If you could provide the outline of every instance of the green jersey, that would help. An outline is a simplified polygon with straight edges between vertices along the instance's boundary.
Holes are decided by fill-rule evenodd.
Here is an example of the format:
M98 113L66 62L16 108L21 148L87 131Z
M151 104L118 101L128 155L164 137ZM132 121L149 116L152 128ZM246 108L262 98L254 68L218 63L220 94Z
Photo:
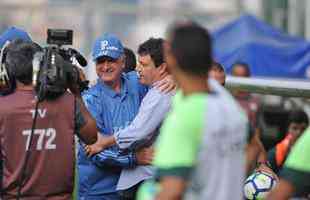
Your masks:
M283 169L280 173L280 177L290 182L294 185L297 197L298 196L302 196L310 193L310 129L309 127L298 140L293 147L284 165Z
M187 179L192 167L195 163L196 157L200 142L203 128L204 117L204 113L206 105L205 100L208 95L205 93L199 93L186 97L182 95L181 91L178 91L174 97L172 104L173 109L166 119L161 129L161 132L168 132L172 134L165 134L159 137L156 147L156 154L154 164L158 169L157 177L173 174ZM156 194L159 190L159 185L155 181L149 180L144 183L140 188L138 194L138 200L151 200L155 199Z
M190 171L190 169L195 163L196 157L201 140L203 129L204 119L204 115L206 108L206 101L207 93L198 93L185 97L184 97L180 91L175 96L173 103L173 109L166 119L161 129L161 134L157 142L154 161L154 165L158 168L159 176L163 176L166 174L174 174L181 176L187 177Z
M158 170L158 178L166 176L178 176L188 181L189 185L183 199L207 199L220 200L233 199L235 200L242 199L242 190L244 175L244 148L247 130L247 119L240 106L228 92L215 81L209 81L209 85L212 91L211 93L197 93L187 96L183 96L181 92L177 92L172 105L172 109L162 126L155 152L154 165Z

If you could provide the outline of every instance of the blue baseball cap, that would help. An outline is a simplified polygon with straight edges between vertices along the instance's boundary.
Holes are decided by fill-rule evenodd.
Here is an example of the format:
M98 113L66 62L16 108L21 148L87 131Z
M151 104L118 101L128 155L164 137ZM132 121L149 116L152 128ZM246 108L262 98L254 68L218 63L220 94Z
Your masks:
M0 49L6 42L7 41L12 41L16 39L21 39L25 41L32 41L28 33L21 29L15 27L11 27L7 29L0 35Z
M106 56L110 57L114 59L118 59L124 52L124 49L122 44L120 40L114 35L109 33L106 33L101 36L102 37L97 38L93 46L92 53L93 59L94 61L98 59L99 57Z

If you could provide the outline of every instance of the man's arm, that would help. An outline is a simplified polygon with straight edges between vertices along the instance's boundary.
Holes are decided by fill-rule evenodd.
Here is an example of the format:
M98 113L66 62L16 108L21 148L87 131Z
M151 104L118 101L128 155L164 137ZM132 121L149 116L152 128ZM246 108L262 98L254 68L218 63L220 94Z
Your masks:
M263 144L261 140L260 133L260 129L256 128L255 141L257 146L259 150L259 152L257 160L257 167L256 171L262 171L270 174L274 176L274 178L279 179L273 170L271 165L269 161L268 160L268 155Z
M96 122L92 116L90 114L86 108L81 97L82 96L76 95L76 100L75 98L76 103L75 112L76 122L79 121L78 125L77 126L78 136L82 139L84 143L88 144L92 144L96 142L97 140L97 131Z
M255 137L254 135L258 148L260 149L258 157L258 160L257 161L261 163L266 163L268 161L267 157L267 153L263 144L261 140L260 134L260 130L261 129L257 128L255 130Z
M166 176L168 177L164 177L160 182L161 183L160 192L156 197L156 200L168 199L171 200L182 200L183 195L183 191L185 191L186 187L186 181L183 179L178 177L170 176Z
M150 165L153 159L153 149L151 148L144 148L136 152L131 152L127 154L123 154L118 151L117 148L109 148L91 157L92 162L94 162L97 166L102 167L109 165L107 166L116 166L124 168L132 168L138 165Z
M127 168L131 168L137 165L137 162L135 154L133 153L124 154L119 151L119 149L114 146L111 147L89 158L91 159L93 163L100 167L103 166L107 166L107 165ZM83 95L83 99L87 108L91 114L96 120L97 126L99 131L104 132L105 128L104 123L100 114L104 112L102 109L102 105L98 96L92 94L86 93Z
M167 95L160 94L159 91L155 91L149 90L152 94L148 93L143 100L138 112L135 118L130 124L130 125L116 133L112 136L103 136L98 133L98 141L93 145L87 146L85 149L88 155L93 155L112 145L117 144L120 149L128 149L132 150L136 149L136 144L140 144L143 140L147 141L153 138L156 131L160 124L164 119L171 106L171 97Z
M82 99L81 94L81 89L77 83L76 83L71 82L68 86L72 94L74 94L75 98L75 108L74 106L75 124L76 134L82 139L84 143L88 144L92 144L96 142L97 140L97 128L95 119L92 117L86 108ZM86 81L85 76L81 69L77 68L80 79L84 81L85 79Z
M171 105L171 101L170 96L161 94L159 91L153 91L152 94L148 93L143 100L138 112L135 118L130 125L125 128L114 134L115 140L120 149L134 149L135 145L141 141L151 139L156 130L160 125L160 124L164 119L169 110Z
M246 145L246 174L247 174L251 173L256 166L257 159L260 152L260 149L256 141L255 137L253 137L250 142Z
M115 148L111 148L113 147L106 149L97 154L90 157L91 161L95 164L100 167L109 166L116 166L124 168L132 168L136 166L137 165L137 161L134 153L132 152L131 152L127 154L122 154Z
M114 146L107 149L99 154L95 155L90 158L97 166L106 166L106 165L122 167L127 168L131 168L135 166L136 164L136 158L134 154L134 153L125 154L121 154L118 149ZM100 115L100 113L104 112L99 101L100 99L96 96L94 96L90 94L84 94L83 98L87 107L87 111L88 109L90 113L96 120L97 126L99 131L103 132L104 128L104 124ZM97 133L96 131L96 135L97 137ZM86 107L83 108L86 109Z
M256 128L251 131L255 131L253 137L250 142L247 146L246 153L247 163L246 168L246 172L249 173L257 166L256 171L262 171L271 174L276 178L277 178L277 176L273 171L268 161L267 153L261 141L260 136L260 129Z
M266 200L288 200L291 196L292 198L293 192L294 194L294 189L293 185L289 182L283 179L282 178L275 188L271 192L268 196Z

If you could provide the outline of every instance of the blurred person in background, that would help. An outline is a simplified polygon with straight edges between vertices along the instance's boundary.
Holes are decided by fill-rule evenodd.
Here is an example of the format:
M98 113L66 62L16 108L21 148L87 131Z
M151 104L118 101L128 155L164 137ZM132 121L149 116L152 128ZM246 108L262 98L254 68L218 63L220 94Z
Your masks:
M56 199L71 200L74 183L75 146L74 139L74 133L79 132L78 136L87 144L91 144L95 142L97 138L97 130L95 121L90 115L84 105L77 85L69 85L71 93L65 92L55 99L51 100L43 100L39 105L38 112L35 111L37 100L35 89L33 83L33 57L36 52L42 51L41 47L35 43L18 39L11 42L6 48L6 53L5 64L8 70L14 77L16 81L16 88L14 92L0 98L0 141L1 153L3 161L2 190L2 199ZM63 64L63 60L60 56L55 59L55 63L60 65ZM36 119L36 124L35 129L31 129L34 119Z
M250 130L248 139L249 143L246 148L247 150L247 168L246 170L248 174L254 169L264 171L275 175L271 169L267 157L267 153L261 140L261 128L259 124L258 117L259 112L260 108L260 102L258 98L247 92L241 91L233 91L232 93L235 98L239 103L246 113L247 113L250 124L249 125L249 130ZM235 62L232 67L232 76L239 77L243 77L247 78L251 77L251 73L248 64L241 62Z
M130 124L130 125L108 137L99 137L99 141L93 145L87 146L87 150L88 154L92 155L101 151L109 146L116 144L122 151L139 149L143 147L147 147L152 146L159 133L159 128L166 115L170 109L171 102L171 98L174 94L174 91L164 93L154 86L168 76L167 67L163 55L163 46L164 40L160 38L151 38L138 46L138 65L136 70L139 74L139 83L151 87L141 102L138 113ZM138 166L133 169L123 169L118 183L117 190L121 192L122 199L135 199L137 188L143 181L153 177L153 167L149 166Z
M130 48L125 47L124 49L125 59L125 67L123 71L123 72L127 73L135 70L136 68L137 63L135 54L134 53Z
M268 151L268 159L274 172L278 173L282 167L292 147L308 126L309 124L309 120L307 115L303 110L299 109L297 110L290 111L288 121L288 125L287 132L284 139L278 143L275 147Z
M210 35L206 29L192 22L183 22L172 27L169 32L168 41L164 48L166 60L169 70L175 78L180 88L173 100L172 109L162 126L155 152L154 165L157 169L156 179L160 182L158 192L155 199L201 199L242 199L242 188L244 176L244 150L247 120L241 108L229 93L214 80L206 82L206 78L212 65L212 51Z
M224 67L219 63L215 61L213 61L212 66L209 72L209 77L210 77L216 80L223 86L225 85L226 74L225 73Z
M267 157L266 152L262 143L260 139L258 130L253 129L253 125L249 124L248 140L248 144L246 147L246 172L249 173L256 167L257 163L261 163L257 165L261 165L260 167L266 171L270 172L270 170L263 167L265 165L267 165ZM225 86L225 80L226 76L225 71L223 67L220 63L214 61L211 68L209 72L209 77L210 77L216 80L223 86ZM245 69L240 71L245 71L246 72L237 73L237 75L249 74L249 70ZM258 158L260 160L257 162Z
M109 136L120 131L128 126L134 119L140 106L141 102L148 90L148 88L140 83L136 72L123 73L124 63L124 49L120 40L113 34L105 33L95 41L92 52L96 67L98 78L97 84L90 88L83 96L85 102L89 110L96 120L101 135ZM87 152L84 149L84 145L80 145L78 157L79 157L78 167L79 171L79 199L96 200L100 199L111 200L124 199L117 191L117 186L121 173L123 169L134 169L139 165L148 165L152 162L153 148L143 148L138 150L122 152L116 144L88 158ZM156 86L162 91L166 88L172 88L176 85L170 83L166 79Z
M258 112L260 108L260 104L259 99L247 92L241 91L233 91L233 95L240 104L242 107L246 112L249 118L251 124L254 129L259 128L258 119ZM250 78L251 76L250 68L249 68L248 64L240 62L236 62L232 67L232 76Z

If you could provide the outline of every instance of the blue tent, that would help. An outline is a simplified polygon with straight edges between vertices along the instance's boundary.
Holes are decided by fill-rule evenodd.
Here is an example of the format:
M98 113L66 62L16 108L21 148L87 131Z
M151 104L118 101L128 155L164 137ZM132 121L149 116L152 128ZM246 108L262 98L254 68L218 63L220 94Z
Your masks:
M253 76L277 77L298 78L306 78L306 73L307 69L310 65L310 43L307 41L301 38L290 36L258 19L250 15L245 15L217 30L213 33L214 47L214 52L215 60L221 63L230 73L232 64L238 61L244 62L249 64Z

